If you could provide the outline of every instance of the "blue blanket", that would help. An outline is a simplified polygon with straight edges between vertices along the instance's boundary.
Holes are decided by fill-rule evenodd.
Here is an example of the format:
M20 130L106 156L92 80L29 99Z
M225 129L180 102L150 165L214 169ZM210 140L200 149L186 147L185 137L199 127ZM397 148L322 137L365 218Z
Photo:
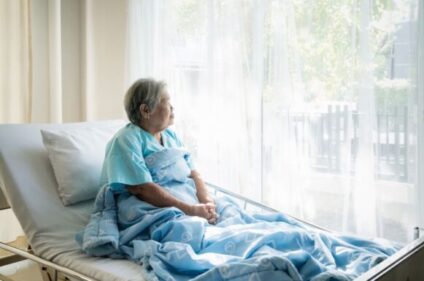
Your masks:
M185 215L182 211L176 208L157 208L127 193L115 194L106 185L98 193L89 223L83 231L77 235L77 241L88 255L126 258L139 263L144 269L150 280L317 280L351 280L397 251L397 247L383 242L378 243L351 236L337 235L311 228L281 213L265 214L249 214L243 210L231 198L224 196L216 199L219 218L216 225L210 225L205 219ZM154 180L180 199L191 202L196 202L194 184L185 171L184 160L186 152L175 149L169 149L153 154L145 159Z

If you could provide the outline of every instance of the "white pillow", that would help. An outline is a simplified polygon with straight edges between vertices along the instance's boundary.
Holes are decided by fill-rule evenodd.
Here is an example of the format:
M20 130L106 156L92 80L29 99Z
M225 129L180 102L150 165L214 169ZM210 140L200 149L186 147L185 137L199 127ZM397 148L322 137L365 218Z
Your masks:
M55 130L41 130L44 145L47 149L49 158L58 184L58 193L64 205L66 206L90 199L95 197L100 187L100 176L105 153L105 149L108 142L118 130L125 125L124 121L115 121L95 126L86 126L79 128L74 128Z

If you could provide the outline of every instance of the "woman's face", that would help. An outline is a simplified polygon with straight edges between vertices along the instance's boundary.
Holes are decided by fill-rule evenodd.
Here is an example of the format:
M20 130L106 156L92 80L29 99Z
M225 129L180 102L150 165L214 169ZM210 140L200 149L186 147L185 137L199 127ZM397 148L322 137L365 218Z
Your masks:
M156 107L154 111L152 111L150 115L149 122L154 126L160 130L164 130L165 129L169 126L173 124L174 119L173 108L170 102L170 97L166 89L162 91L161 98L159 103Z

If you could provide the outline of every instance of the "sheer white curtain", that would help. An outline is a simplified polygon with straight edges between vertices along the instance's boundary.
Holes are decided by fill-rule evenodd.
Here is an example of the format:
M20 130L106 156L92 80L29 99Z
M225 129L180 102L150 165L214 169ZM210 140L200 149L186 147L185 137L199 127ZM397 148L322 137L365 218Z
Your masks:
M416 58L417 64L417 70L414 76L414 82L417 87L415 99L411 99L411 103L417 105L417 114L413 127L417 132L417 148L412 156L416 161L417 164L416 169L416 186L417 184L415 200L416 198L416 219L421 227L424 225L424 204L422 204L424 197L424 177L424 173L420 172L424 170L424 127L422 123L424 119L424 4L421 0L419 3L419 8L416 31L417 29L417 35L415 43L415 48L413 57Z
M415 76L417 65L416 43L418 1L343 1L329 6L320 0L304 4L294 1L270 2L269 30L272 34L266 56L273 64L267 67L269 76L275 69L274 65L281 64L279 73L266 82L273 101L263 101L264 134L265 166L264 177L266 181L263 187L265 202L295 215L329 228L371 237L378 236L400 241L410 240L413 236L413 228L417 223L415 214L419 207L416 203L415 196L420 187L417 181L417 149L416 105L413 101L417 96Z
M418 14L418 0L388 1L348 0L330 4L323 1L266 1L250 0L228 1L163 1L129 0L129 85L135 78L149 76L166 80L170 88L177 115L176 129L194 154L199 169L206 179L292 214L332 229L351 232L367 236L379 236L400 241L411 239L418 206L414 198L417 191L417 129L421 121L417 123L416 90L417 57L416 46Z
M255 171L260 170L260 112L261 90L252 80L252 63L250 59L250 47L253 43L250 31L257 28L252 21L252 2L247 6L242 5L245 1L138 1L130 1L129 14L129 83L139 77L153 77L163 79L168 83L175 108L177 118L176 127L195 157L198 168L208 180L228 187L251 196L260 196L261 178Z

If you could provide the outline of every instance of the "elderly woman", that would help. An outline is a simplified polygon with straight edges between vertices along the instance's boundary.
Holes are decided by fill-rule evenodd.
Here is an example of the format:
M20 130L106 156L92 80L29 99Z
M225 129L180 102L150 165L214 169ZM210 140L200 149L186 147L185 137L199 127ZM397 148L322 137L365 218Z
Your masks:
M352 280L396 251L396 247L354 237L337 235L311 228L280 213L250 214L241 209L229 196L221 196L216 207L206 191L204 183L194 169L189 156L176 134L168 128L173 123L173 110L167 90L163 83L147 79L137 81L128 91L125 98L125 107L131 123L120 130L108 144L102 173L104 185L97 195L94 211L84 232L76 237L85 253L98 256L125 257L142 265L148 280L311 280Z
M164 82L147 79L139 79L127 91L124 101L125 109L130 123L120 130L108 144L102 172L102 182L109 184L114 194L128 192L143 201L158 208L175 207L183 211L186 215L202 217L212 224L216 223L217 218L214 202L208 194L200 175L194 168L190 157L186 157L186 164L192 172L188 175L191 181L185 188L192 188L191 192L197 197L195 201L184 202L184 198L179 198L178 194L154 182L144 159L154 153L167 149L184 147L177 135L168 127L173 124L174 118L173 108L170 102L170 96Z

